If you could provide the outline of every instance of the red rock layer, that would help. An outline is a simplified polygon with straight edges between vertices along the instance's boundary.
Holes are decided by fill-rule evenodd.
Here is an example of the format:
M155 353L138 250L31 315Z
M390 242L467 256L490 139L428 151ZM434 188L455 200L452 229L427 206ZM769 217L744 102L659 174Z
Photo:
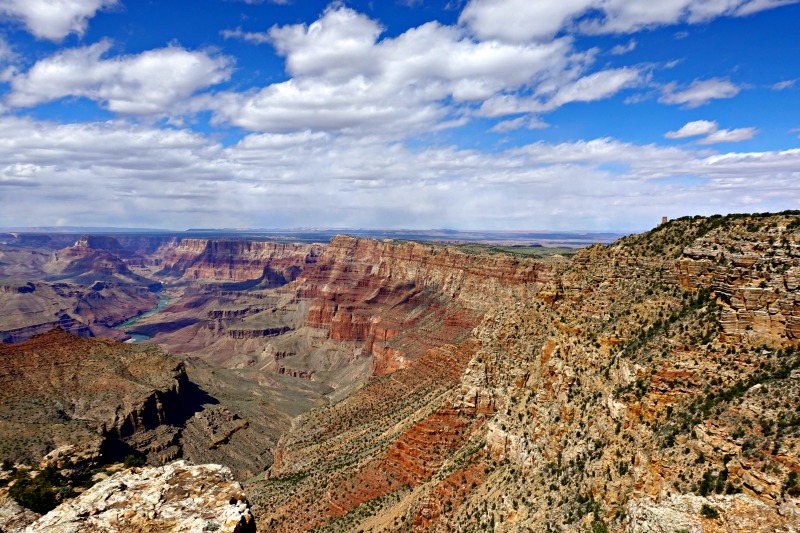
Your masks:
M343 469L325 492L326 496L310 502L302 495L278 505L262 504L258 512L265 523L274 515L298 516L298 522L278 530L285 531L304 531L346 514L363 503L407 487L416 487L430 479L453 453L461 448L484 422L484 418L470 415L446 403L395 434L388 441L381 437L376 440L367 436L374 431L391 434L392 421L396 416L401 420L413 416L420 406L437 397L455 385L478 346L473 340L457 346L446 346L430 350L394 375L380 379L334 406L331 413L320 412L325 417L314 422L315 431L312 439L299 448L296 443L283 442L289 448L278 448L272 472L277 476L291 474L291 469L283 470L284 466L294 467L306 458L320 454L333 463L352 449L382 447L354 472ZM316 443L332 443L327 438L335 435L342 435L331 448L316 449ZM470 473L470 479L477 479L478 473Z
M308 244L297 244L232 240L182 239L176 243L170 242L161 246L154 254L156 262L167 272L180 274L184 279L197 280L230 281L235 282L261 279L285 283L294 279L305 268L315 262L322 249L322 245Z
M534 293L552 277L552 268L536 261L506 255L468 254L451 247L411 242L396 243L337 236L326 248L314 267L305 271L297 281L298 296L312 300L305 325L328 330L331 340L365 342L365 352L373 356L373 375L380 376L407 366L408 360L418 357L430 348L463 340L471 329L480 322L484 311L492 301L512 294L521 297Z

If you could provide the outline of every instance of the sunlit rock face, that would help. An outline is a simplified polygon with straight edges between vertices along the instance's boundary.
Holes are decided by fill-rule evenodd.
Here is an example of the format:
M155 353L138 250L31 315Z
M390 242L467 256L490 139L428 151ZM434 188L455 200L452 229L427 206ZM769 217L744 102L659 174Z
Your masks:
M800 266L798 215L685 218L670 222L646 234L627 237L610 246L592 246L568 261L542 265L543 276L526 291L493 291L488 279L485 313L468 335L448 345L427 348L421 356L408 358L406 366L374 380L342 402L301 416L280 442L271 472L247 483L258 519L280 531L296 531L324 525L334 530L373 529L536 531L732 531L735 523L756 531L796 531L800 487L799 351L792 327L797 286L791 272ZM360 279L352 258L370 255L344 240L339 251L352 267L328 279L315 322L335 328L342 304L363 287L376 290L366 282L350 282L345 292L333 279ZM341 320L340 334L365 335L357 321ZM474 301L466 290L462 309Z
M88 531L115 531L121 533L137 533L149 531L192 532L215 531L234 533L247 533L257 531L245 495L240 484L232 479L230 470L220 465L192 465L183 460L160 467L134 468L117 473L98 483L75 498L62 504L27 527L26 532L74 533Z

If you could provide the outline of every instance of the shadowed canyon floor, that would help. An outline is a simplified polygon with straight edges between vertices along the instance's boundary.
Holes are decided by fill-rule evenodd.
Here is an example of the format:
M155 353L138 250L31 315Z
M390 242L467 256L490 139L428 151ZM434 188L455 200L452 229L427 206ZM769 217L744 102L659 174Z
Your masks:
M98 447L139 454L155 465L178 458L227 465L244 485L258 529L265 531L450 531L798 531L800 512L800 215L793 213L679 219L606 246L594 245L571 256L533 257L507 250L337 237L327 245L192 239L83 239L59 253L19 245L3 248L4 293L14 296L7 310L19 337L51 323L44 320L59 310L86 327L70 328L81 335L95 334L157 304L160 294L170 299L164 310L135 322L131 330L149 336L161 349L52 333L0 348L7 390L2 397L4 431L3 450L10 460L35 464L53 448L100 439ZM86 320L86 292L98 293L109 307L119 300L119 318ZM42 295L70 282L76 288L55 305Z

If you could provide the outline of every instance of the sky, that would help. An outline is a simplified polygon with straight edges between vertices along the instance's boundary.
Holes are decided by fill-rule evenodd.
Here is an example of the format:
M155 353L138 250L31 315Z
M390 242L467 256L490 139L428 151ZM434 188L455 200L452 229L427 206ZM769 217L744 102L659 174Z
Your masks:
M104 226L154 228L291 228L295 227L524 230L643 231L670 217L798 209L800 203L800 4L794 0L352 0L0 0L0 227L43 226Z

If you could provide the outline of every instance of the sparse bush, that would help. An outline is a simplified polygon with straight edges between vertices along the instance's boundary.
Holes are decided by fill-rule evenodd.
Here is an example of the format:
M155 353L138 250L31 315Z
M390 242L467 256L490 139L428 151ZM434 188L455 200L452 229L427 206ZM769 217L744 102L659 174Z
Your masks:
M46 467L35 478L31 478L27 471L17 471L14 477L14 484L9 487L9 495L22 506L40 514L44 514L55 508L59 502L57 495L68 497L73 495L72 489L66 485L65 481L58 471L53 467Z
M707 504L703 504L701 510L701 515L707 518L714 519L720 518L719 512L713 507Z
M132 455L127 455L124 459L123 463L126 468L136 467L140 467L146 465L146 461L144 457L138 456L131 454Z

